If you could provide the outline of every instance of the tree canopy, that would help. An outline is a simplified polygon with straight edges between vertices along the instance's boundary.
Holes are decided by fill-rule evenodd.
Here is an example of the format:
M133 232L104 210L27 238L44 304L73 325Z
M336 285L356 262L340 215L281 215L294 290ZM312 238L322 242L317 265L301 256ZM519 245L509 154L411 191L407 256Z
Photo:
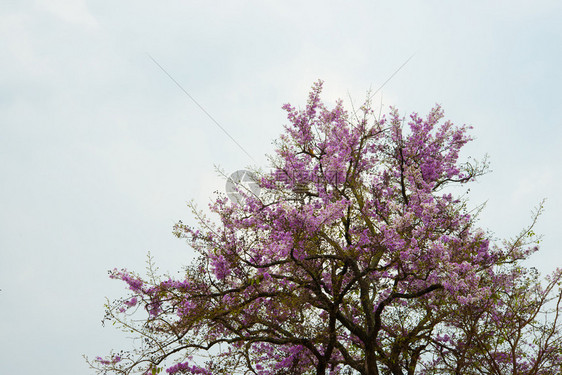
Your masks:
M386 116L376 117L368 101L356 111L346 111L340 101L331 109L321 101L322 81L314 84L304 110L285 104L289 122L278 141L269 172L255 171L261 191L259 196L240 188L242 199L235 202L220 194L210 206L214 219L193 207L199 224L192 227L179 222L174 229L175 235L186 240L200 255L178 279L151 272L145 277L126 270L112 270L109 276L127 283L131 295L108 304L105 318L137 336L134 349L89 361L100 373L117 374L248 374L262 375L301 374L424 375L437 374L552 374L562 372L562 341L559 323L561 270L543 279L523 262L539 248L533 228L543 206L536 210L529 226L513 239L500 242L476 225L476 210L470 210L465 193L451 187L470 184L486 172L487 162L459 161L459 152L470 139L469 128L446 121L440 105L433 108L425 118L415 113L405 120L395 108Z

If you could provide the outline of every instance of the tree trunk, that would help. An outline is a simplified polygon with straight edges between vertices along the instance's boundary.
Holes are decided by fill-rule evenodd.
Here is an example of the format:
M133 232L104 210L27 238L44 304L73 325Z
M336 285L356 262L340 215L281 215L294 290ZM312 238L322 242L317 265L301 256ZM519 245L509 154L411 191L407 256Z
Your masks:
M365 354L365 375L379 375L379 373L376 356L374 350L369 348L368 350L366 347Z

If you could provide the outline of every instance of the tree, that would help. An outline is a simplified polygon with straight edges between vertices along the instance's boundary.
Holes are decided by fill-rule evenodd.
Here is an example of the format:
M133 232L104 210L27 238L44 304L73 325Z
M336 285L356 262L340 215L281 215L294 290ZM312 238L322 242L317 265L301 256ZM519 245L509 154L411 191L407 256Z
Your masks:
M217 220L211 220L192 206L200 224L194 228L179 222L173 230L178 237L186 239L200 255L180 279L160 277L151 268L147 279L125 270L113 270L110 277L127 282L132 295L107 305L106 319L134 333L141 341L133 351L116 353L89 362L102 373L130 374L135 373L156 374L164 369L171 374L394 374L551 374L562 371L562 344L559 324L561 271L551 274L544 286L536 272L521 263L539 248L533 228L543 205L535 212L531 225L512 240L497 244L488 233L476 227L476 214L469 210L466 195L454 196L451 187L471 183L486 172L487 163L459 162L459 151L470 139L467 127L457 127L443 119L443 110L437 105L426 118L411 114L407 129L397 109L377 120L368 102L353 114L345 111L340 101L331 110L320 100L322 82L315 83L304 110L284 105L290 123L280 137L270 173L256 172L262 192L259 197L241 189L242 200L233 203L220 194L210 208Z

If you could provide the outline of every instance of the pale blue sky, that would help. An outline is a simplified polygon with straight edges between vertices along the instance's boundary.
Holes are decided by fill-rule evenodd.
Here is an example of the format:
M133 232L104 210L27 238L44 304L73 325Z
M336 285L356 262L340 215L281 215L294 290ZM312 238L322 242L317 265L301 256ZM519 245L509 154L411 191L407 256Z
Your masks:
M116 267L143 271L147 251L151 251L163 271L177 272L194 255L187 245L172 236L171 229L176 220L193 221L185 202L193 198L204 207L215 190L223 190L224 182L215 174L214 164L231 172L249 165L267 166L265 154L274 152L271 143L281 132L286 119L281 104L304 105L310 85L319 78L324 80L327 101L350 96L360 103L367 89L379 87L411 54L415 57L382 89L384 110L393 104L404 112L427 113L434 103L442 103L447 117L456 123L473 125L477 140L469 146L467 155L480 156L489 153L493 172L472 187L473 204L488 200L481 223L500 236L514 235L529 221L530 211L544 197L549 199L536 231L545 234L543 249L531 262L545 272L562 264L560 225L561 200L562 118L559 113L562 100L562 3L558 1L389 1L171 1L4 0L0 12L0 287L0 363L4 374L91 374L80 355L95 356L129 344L113 327L101 328L104 298L124 295L124 286L107 278L106 270ZM147 52L156 58L255 159L255 164L202 113L148 58Z

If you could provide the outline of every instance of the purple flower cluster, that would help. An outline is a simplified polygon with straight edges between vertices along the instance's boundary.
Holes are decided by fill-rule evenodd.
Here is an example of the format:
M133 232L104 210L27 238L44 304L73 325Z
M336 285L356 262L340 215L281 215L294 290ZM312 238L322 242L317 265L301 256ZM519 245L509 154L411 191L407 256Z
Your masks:
M122 323L141 332L147 346L124 372L151 363L161 363L183 353L185 358L204 351L211 358L204 368L184 361L167 368L168 373L214 374L227 373L280 374L337 374L347 368L363 374L394 373L513 373L543 375L560 365L562 346L559 324L538 319L549 303L554 303L562 272L554 273L543 288L540 279L520 263L537 250L532 224L517 239L497 245L476 223L463 199L453 195L449 186L473 182L486 171L486 164L459 162L459 152L471 139L466 128L444 120L443 108L435 106L425 118L413 113L407 122L394 108L388 117L375 118L367 104L357 113L348 114L340 101L331 110L320 100L322 81L313 86L305 109L284 105L289 122L279 140L270 173L262 173L258 179L262 194L258 196L240 190L236 203L221 195L208 207L217 220L212 220L194 208L200 226L196 229L178 222L173 233L184 239L201 255L178 279L156 280L152 275L147 281L125 270L113 270L110 277L124 281L135 295L119 302L109 314L120 322L128 307L141 306L149 313L146 321ZM108 368L118 368L113 360L100 363ZM562 298L551 313L557 319Z
M182 362L184 363L179 363L166 369L166 372L170 374L182 373L197 374L208 375L212 375L212 373L206 369L200 367L195 365L190 366L188 362Z

